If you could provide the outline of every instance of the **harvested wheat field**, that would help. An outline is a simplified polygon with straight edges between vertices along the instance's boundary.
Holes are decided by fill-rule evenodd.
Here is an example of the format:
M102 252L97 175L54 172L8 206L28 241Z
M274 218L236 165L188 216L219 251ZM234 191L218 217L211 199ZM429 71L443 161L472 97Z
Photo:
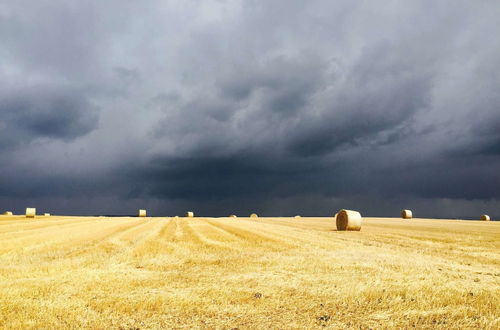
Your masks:
M58 217L27 219L23 216L0 216L0 328L121 328L125 329L160 328L276 328L429 328L500 328L500 222L373 218L365 218L361 232L336 232L333 218L224 218L146 218Z

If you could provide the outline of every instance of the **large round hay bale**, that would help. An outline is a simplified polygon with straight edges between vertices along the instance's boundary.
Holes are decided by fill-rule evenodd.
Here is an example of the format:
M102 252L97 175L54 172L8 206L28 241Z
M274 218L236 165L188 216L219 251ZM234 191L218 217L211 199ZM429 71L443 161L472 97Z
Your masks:
M44 216L48 217L49 216L52 214L48 213L44 213Z
M300 215L296 215L296 216L293 217L295 218L301 218L301 216Z
M14 214L10 211L7 211L2 214L4 215L10 215L10 216Z
M237 218L237 216L233 214L228 216L231 218Z
M258 215L256 213L252 213L250 216L250 218L258 218Z
M141 217L146 217L147 215L147 211L144 209L139 209L138 212L138 216Z
M407 209L405 209L401 211L401 217L404 219L412 219L412 211Z
M36 214L36 208L26 208L26 217L29 218L35 218Z
M187 211L185 216L188 217L194 217L194 212L190 211Z
M484 214L480 216L480 220L485 221L490 221L490 219L489 215Z
M337 213L336 220L336 226L338 231L360 231L362 223L362 217L360 213L356 211L348 210L343 209Z

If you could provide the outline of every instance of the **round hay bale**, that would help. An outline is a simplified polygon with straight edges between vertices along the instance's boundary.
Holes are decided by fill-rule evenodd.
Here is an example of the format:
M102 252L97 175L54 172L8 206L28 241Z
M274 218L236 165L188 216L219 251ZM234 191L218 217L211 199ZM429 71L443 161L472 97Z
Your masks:
M185 216L188 217L192 217L190 218L194 217L194 212L190 211L187 211Z
M360 231L362 223L362 217L360 213L356 211L348 210L343 209L337 213L336 220L336 226L338 231Z
M46 217L51 215L49 214L51 213L44 213L44 217L45 215Z
M29 218L35 218L36 214L36 208L26 208L26 217Z
M412 211L410 210L405 209L401 211L401 217L404 219L412 219L413 215L412 217Z
M484 214L480 216L480 220L485 221L490 221L490 219L489 215Z
M258 218L258 215L256 213L252 213L250 216L250 218Z
M180 217L176 215L175 217L174 215L174 218L178 218Z
M14 214L10 211L7 211L2 214L4 215L10 215L10 216Z
M296 215L296 216L293 217L295 218L301 218L301 216L300 215Z
M237 218L237 216L233 214L228 216L231 218Z
M138 217L146 217L147 215L147 211L144 209L139 209L138 212Z

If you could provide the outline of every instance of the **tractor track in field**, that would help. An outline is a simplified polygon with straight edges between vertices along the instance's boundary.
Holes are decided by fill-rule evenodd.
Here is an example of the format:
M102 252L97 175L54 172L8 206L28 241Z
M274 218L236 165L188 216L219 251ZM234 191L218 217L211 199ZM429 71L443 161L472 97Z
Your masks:
M190 222L186 224L186 230L189 234L189 236L194 238L193 241L203 246L208 250L215 251L223 249L224 250L230 250L234 249L228 243L214 238L210 233L212 229L208 223L202 220L197 222Z
M175 236L176 226L176 222L172 219L168 219L164 220L161 220L160 224L161 226L153 234L149 235L133 248L130 253L134 257L138 258L142 258L156 256L163 254L170 254L174 249L174 245L171 244L173 239Z
M73 235L65 236L64 233L53 232L42 237L37 237L36 244L31 244L27 246L11 246L9 251L22 250L17 254L19 258L22 255L44 254L43 250L52 251L47 254L47 258L52 259L60 257L67 258L73 258L84 253L88 252L97 245L109 238L119 234L123 231L130 229L141 224L136 222L130 223L127 219L127 223L119 222L105 222L106 227L96 231L92 226L89 228L90 225L99 223L87 223L77 229L81 230ZM22 242L32 239L33 234L26 237L22 237ZM88 235L81 237L82 231ZM49 244L45 241L52 237ZM65 231L69 228L59 228ZM92 230L83 230L87 228ZM59 237L56 239L52 238Z
M97 219L82 218L84 219L47 219L29 220L25 220L9 221L9 223L4 223L0 222L0 232L4 232L4 230L15 226L20 227L20 229L24 229L41 228L47 226L48 224L69 223L87 222L91 221L95 221Z
M248 245L248 244L260 246L268 248L275 250L287 249L296 247L297 246L284 239L271 237L269 235L256 231L257 228L243 228L239 227L235 224L222 223L223 220L205 220L210 224L229 234L239 238L243 241L241 245Z
M68 254L67 253L67 257L74 258L86 254L88 254L94 251L100 253L104 252L110 256L121 251L121 250L126 248L127 246L126 242L120 241L120 237L125 235L138 229L146 227L150 225L149 220L135 220L138 221L132 224L127 224L116 229L98 238L87 241L83 241L81 246L77 249Z
M45 222L39 221L36 223L36 227L22 227L17 230L9 230L3 231L4 228L0 228L0 238L3 236L8 235L8 238L22 237L26 237L31 234L37 235L45 231L50 232L54 228L62 228L66 226L75 226L82 225L90 223L95 223L97 220L95 219L91 220L85 219L87 220L62 220L58 223L55 222L60 220L56 220L49 222ZM105 220L99 220L100 221L107 221ZM16 225L19 226L19 224Z

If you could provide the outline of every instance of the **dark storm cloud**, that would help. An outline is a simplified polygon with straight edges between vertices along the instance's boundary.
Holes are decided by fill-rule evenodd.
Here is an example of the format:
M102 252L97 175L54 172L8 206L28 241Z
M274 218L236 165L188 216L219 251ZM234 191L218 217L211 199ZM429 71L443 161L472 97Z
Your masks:
M319 155L333 151L339 146L346 144L356 145L374 137L379 133L398 126L410 121L415 113L429 105L432 82L432 75L426 69L413 64L402 65L398 63L388 63L387 54L394 58L393 50L389 47L381 51L370 51L362 56L354 65L339 89L333 92L324 102L321 115L305 116L297 126L297 133L292 134L288 143L289 150L300 155Z
M61 88L46 88L44 85L20 90L8 91L5 96L0 94L0 127L2 127L0 138L4 148L15 147L39 138L59 139L69 141L86 134L95 129L97 125L98 113L97 108L88 102L80 92Z
M218 199L230 197L245 198L256 198L271 194L282 197L288 197L298 191L305 193L321 193L325 180L324 173L314 173L322 166L304 163L299 160L286 160L278 158L272 159L264 154L247 154L239 153L233 156L207 157L194 157L181 159L175 158L158 158L151 161L147 167L142 167L128 171L129 175L136 176L137 182L149 182L147 194L175 199L185 199L201 201Z
M349 207L379 215L412 206L422 214L441 216L467 216L482 212L499 213L500 156L500 44L498 40L500 7L496 2L475 3L458 1L431 4L418 1L399 3L303 1L220 1L164 3L160 1L89 3L23 1L0 6L0 96L0 148L10 156L0 158L0 200L21 206L38 201L59 206L67 212L94 213L101 208L110 213L149 205L153 212L180 212L188 208L214 215L255 210L267 214L330 214L339 207ZM77 196L83 196L92 202L78 207Z

